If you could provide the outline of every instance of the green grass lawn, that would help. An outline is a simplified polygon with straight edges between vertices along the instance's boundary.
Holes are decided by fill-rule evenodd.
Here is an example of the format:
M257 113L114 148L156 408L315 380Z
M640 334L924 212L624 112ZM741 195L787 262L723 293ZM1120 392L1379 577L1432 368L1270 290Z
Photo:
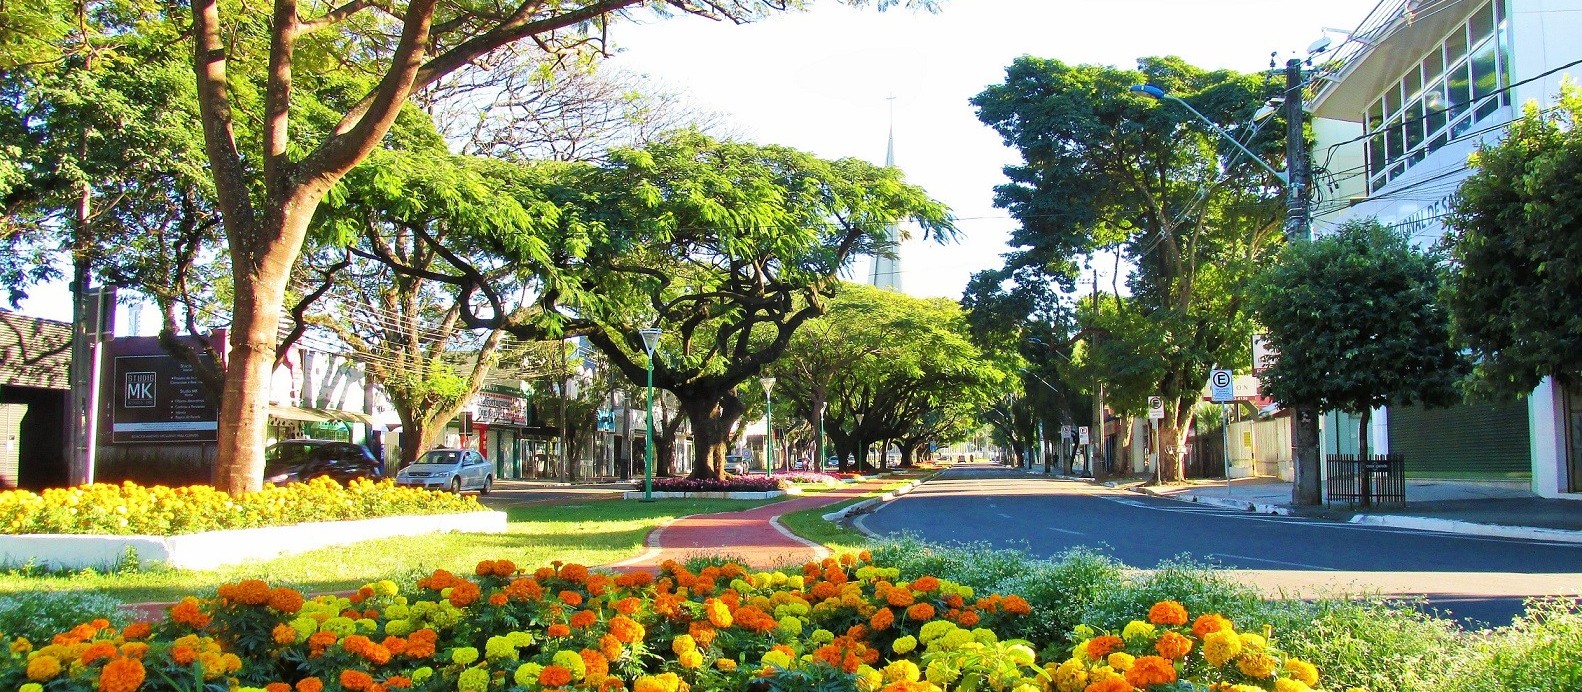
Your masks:
M824 515L883 494L904 486L916 479L932 474L918 474L914 473L900 477L876 490L855 498L831 505L787 514L780 517L780 522L798 536L823 545L835 553L856 552L868 547L871 541L865 534L822 519Z
M648 503L595 499L577 504L543 504L508 509L508 532L503 534L439 534L371 540L347 546L326 548L267 561L203 571L158 568L110 574L94 571L41 575L12 570L0 573L0 596L16 593L46 591L98 592L129 602L174 600L244 578L262 578L273 584L292 585L310 592L349 590L382 578L400 579L439 568L468 573L483 559L511 559L521 566L536 567L557 560L594 566L628 558L641 552L645 536L656 527L675 518L695 514L747 509L783 499L767 500L699 500L663 499Z

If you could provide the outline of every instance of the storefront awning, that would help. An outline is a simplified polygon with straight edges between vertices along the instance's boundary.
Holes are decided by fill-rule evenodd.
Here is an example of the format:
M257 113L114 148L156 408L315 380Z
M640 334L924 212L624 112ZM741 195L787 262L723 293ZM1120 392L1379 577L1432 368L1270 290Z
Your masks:
M335 421L359 423L370 425L374 425L374 421L371 416L360 412L339 410L277 405L271 405L269 411L270 417L286 420L292 420L310 422L328 422Z

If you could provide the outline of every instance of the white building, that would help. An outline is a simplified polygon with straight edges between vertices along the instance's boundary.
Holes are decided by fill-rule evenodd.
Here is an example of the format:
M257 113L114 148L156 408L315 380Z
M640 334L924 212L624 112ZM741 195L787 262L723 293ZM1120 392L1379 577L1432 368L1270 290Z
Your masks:
M1417 243L1430 244L1440 239L1451 195L1469 174L1468 157L1480 143L1497 141L1526 103L1553 104L1563 78L1582 75L1582 0L1384 0L1342 45L1337 68L1322 76L1310 104L1316 134L1314 186L1321 191L1314 208L1315 235L1349 219L1375 217L1385 224L1408 229ZM1547 497L1582 496L1582 392L1563 393L1547 380L1524 400L1435 410L1399 407L1377 413L1369 440L1376 451L1405 453L1409 476L1528 481L1534 493ZM1326 453L1356 451L1356 421L1327 416L1323 438Z

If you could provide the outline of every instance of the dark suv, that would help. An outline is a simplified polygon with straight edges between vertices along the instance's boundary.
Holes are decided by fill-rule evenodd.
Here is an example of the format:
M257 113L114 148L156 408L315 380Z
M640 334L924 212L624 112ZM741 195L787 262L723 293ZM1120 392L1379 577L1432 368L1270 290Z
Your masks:
M355 478L382 479L384 475L382 463L363 445L339 441L306 439L281 441L265 449L264 482L276 485L306 481L323 475L345 484Z

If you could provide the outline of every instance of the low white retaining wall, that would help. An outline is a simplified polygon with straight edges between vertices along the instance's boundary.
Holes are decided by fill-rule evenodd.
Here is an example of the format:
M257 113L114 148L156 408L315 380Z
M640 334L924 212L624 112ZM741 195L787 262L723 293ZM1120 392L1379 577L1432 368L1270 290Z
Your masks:
M287 526L217 531L164 537L141 535L116 536L104 535L37 534L0 536L0 563L11 566L29 563L51 569L105 568L119 563L130 546L143 564L157 562L184 569L205 569L299 553L325 547L349 544L372 539L442 532L497 533L506 532L506 513L488 511L451 514L398 516L359 520L305 523Z
M785 491L776 490L760 492L730 491L667 492L655 491L651 493L653 499L673 499L688 498L711 499L767 499L786 495ZM623 495L623 499L643 499L645 495L643 491L626 491Z

